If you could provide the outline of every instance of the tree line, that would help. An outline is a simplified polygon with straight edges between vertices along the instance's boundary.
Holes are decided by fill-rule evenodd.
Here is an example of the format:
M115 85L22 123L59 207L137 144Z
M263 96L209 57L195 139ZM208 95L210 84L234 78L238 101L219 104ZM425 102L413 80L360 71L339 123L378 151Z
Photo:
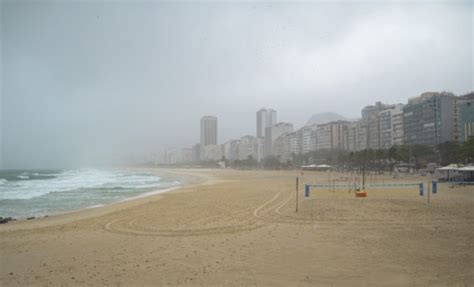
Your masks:
M466 164L474 163L474 137L470 137L469 140L463 143L455 142L445 142L435 147L417 144L413 145L396 145L388 149L369 149L358 151L349 151L333 149L331 150L319 150L301 154L292 154L291 159L282 163L276 156L268 156L260 163L250 156L245 160L239 160L232 162L227 162L227 166L235 168L246 169L262 168L269 169L285 169L298 168L303 165L316 164L328 164L342 170L350 170L364 168L371 170L388 171L392 170L395 165L402 163L411 164L417 169L425 168L428 163L437 163L442 166L455 163Z

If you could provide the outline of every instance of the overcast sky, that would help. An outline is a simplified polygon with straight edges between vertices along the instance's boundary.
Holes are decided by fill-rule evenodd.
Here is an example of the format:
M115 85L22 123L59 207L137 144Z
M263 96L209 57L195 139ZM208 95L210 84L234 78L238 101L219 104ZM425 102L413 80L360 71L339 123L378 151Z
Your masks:
M3 1L1 7L1 134L4 168L25 168L85 166L105 162L113 158L157 152L168 147L184 147L199 142L199 118L204 115L216 115L219 120L219 143L248 134L255 135L255 112L263 106L278 110L278 120L292 122L298 129L315 113L330 111L351 118L359 117L361 108L376 101L391 103L406 103L407 99L426 91L451 91L459 95L473 90L473 25L474 11L470 1L447 4L442 2L398 3L384 4L373 2L291 4L279 3L179 3L95 1L91 2Z

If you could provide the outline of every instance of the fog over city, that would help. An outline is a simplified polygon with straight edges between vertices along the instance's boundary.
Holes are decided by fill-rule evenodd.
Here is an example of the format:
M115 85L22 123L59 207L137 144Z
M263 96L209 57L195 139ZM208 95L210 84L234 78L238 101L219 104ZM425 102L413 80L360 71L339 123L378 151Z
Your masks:
M470 1L383 3L376 2L324 3L211 3L115 2L1 1L1 35L0 168L48 168L98 165L141 159L167 148L191 146L200 140L200 118L206 114L218 117L218 143L256 133L256 111L264 106L278 111L278 121L292 122L297 129L305 124L314 113L334 112L351 119L360 117L360 109L377 101L388 103L406 103L408 99L427 91L447 91L460 95L473 90L474 9Z

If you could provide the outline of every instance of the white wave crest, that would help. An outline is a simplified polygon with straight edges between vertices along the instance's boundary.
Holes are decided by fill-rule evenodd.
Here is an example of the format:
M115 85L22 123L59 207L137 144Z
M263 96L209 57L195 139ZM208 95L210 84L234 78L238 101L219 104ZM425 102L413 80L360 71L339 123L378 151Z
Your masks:
M70 192L79 194L85 190L102 189L110 189L121 188L125 190L147 189L156 188L167 188L171 183L163 183L161 178L147 173L127 173L112 171L92 169L81 169L79 170L70 170L57 174L56 178L18 181L12 184L0 180L0 199L30 199L52 193ZM26 180L27 175L21 175L17 177L23 176Z

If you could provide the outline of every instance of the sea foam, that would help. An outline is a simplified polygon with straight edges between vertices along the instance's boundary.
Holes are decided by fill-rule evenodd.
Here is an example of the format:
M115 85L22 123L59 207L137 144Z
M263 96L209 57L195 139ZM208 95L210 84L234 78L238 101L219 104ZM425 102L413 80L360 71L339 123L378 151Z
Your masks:
M6 176L9 180L0 177L0 216L17 216L17 217L58 213L70 211L93 206L97 207L108 203L121 201L136 197L153 194L157 191L161 191L178 186L180 182L160 177L147 172L134 172L93 169L78 169L44 173L40 172L20 172Z

